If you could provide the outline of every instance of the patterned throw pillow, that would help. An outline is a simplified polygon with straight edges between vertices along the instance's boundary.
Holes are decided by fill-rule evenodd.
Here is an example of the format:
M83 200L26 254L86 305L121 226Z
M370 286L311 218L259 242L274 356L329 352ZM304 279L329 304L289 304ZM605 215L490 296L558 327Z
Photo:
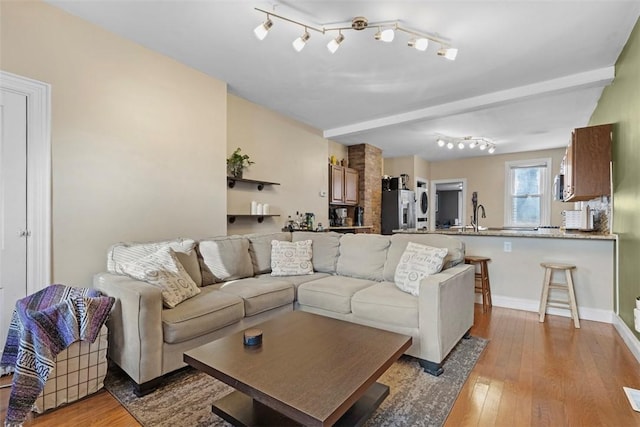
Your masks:
M396 268L394 279L396 286L403 291L415 296L419 296L419 287L421 279L429 275L435 274L441 271L444 259L449 251L445 248L437 248L420 244L409 242Z
M272 240L271 245L271 276L285 276L313 274L312 253L312 240L307 240L295 242Z
M108 252L107 263L107 270L112 273L118 273L119 264L134 261L156 252L163 247L169 247L174 250L178 259L182 264L193 280L198 286L202 286L202 276L195 247L197 243L192 239L177 238L179 239L156 242L143 243L133 242L123 242L112 245Z
M118 273L126 275L138 280L144 281L161 289L163 301L164 305L169 308L173 308L183 301L200 293L200 290L179 261L174 250L168 247L164 247L157 251L137 260L118 264Z

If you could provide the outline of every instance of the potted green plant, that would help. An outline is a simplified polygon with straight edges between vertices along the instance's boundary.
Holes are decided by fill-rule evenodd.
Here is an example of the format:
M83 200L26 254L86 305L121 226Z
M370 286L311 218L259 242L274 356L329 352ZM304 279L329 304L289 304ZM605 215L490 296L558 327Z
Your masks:
M242 178L243 174L243 169L256 162L249 160L249 156L246 154L241 154L241 149L237 148L230 157L226 159L228 173L232 176L236 178Z

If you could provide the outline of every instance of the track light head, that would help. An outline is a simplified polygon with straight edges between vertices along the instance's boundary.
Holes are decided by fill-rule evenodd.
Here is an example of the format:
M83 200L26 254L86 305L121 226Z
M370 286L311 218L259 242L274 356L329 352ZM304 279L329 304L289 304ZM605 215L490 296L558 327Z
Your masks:
M453 149L454 145L452 142L448 142L446 145L448 149L451 149L449 150Z
M443 147L445 145L445 141L441 138L440 137L437 141L437 143L439 147Z
M474 149L477 145L477 141L474 140L469 143L469 147L470 149Z
M496 147L493 146L489 147L488 152L489 154L493 154L495 152L495 148Z
M429 43L429 40L425 38L414 38L409 40L408 45L410 47L412 47L420 51L426 51L427 48Z
M487 147L486 143L482 142L479 147L481 151L482 150L485 150Z
M465 148L465 146L463 142L462 141L458 143L458 148L461 150Z
M327 48L332 54L336 52L343 41L344 37L340 31L339 34L336 38L331 40L327 45Z
M458 50L459 49L449 47L449 48L442 47L438 50L437 54L438 56L442 56L447 59L451 60L455 60L457 56Z
M379 40L385 42L392 42L395 36L395 33L393 29L386 29L381 31L379 30L374 36L376 40Z
M254 33L256 37L260 40L264 40L264 38L268 35L268 31L270 30L273 25L273 23L269 17L268 15L267 18L265 22L259 25L254 29Z
M299 37L292 42L293 48L298 52L300 52L305 46L310 37L310 35L305 28L305 32Z

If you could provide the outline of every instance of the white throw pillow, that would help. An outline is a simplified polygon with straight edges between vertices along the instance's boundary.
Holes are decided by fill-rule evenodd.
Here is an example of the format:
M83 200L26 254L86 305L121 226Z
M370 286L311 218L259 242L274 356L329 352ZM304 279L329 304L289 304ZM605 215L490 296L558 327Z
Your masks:
M142 243L134 242L124 242L115 244L109 249L107 261L107 270L112 273L118 273L119 264L134 261L156 252L163 247L169 247L173 249L182 264L193 280L198 286L202 286L202 276L195 247L197 243L192 239L177 238L179 239L157 242Z
M312 253L312 240L307 240L295 242L272 240L271 245L271 276L285 276L313 274Z
M419 296L419 287L421 279L429 275L435 274L441 271L444 259L449 251L445 248L437 248L420 244L409 242L396 268L394 279L396 286L403 291L415 296Z
M183 266L178 260L175 252L170 247L164 247L159 250L142 258L133 261L117 264L118 273L127 275L135 279L147 282L161 289L163 301L164 305L169 308L173 308L183 301L200 293L200 290L188 274Z

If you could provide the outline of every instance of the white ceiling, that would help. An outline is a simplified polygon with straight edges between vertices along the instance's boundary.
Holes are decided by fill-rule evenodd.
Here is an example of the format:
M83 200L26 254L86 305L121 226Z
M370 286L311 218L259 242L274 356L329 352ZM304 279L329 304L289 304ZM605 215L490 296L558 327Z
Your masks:
M271 10L276 2L246 1L86 0L65 1L51 0L47 2L228 83L229 92L325 131L324 136L345 144L368 143L383 149L383 157L415 155L431 161L489 154L477 151L440 148L435 143L436 135L486 137L495 141L498 154L566 146L572 128L586 126L603 89L613 79L613 67L640 13L640 1L286 1L277 2L276 13L317 26L349 25L353 16L364 16L373 21L399 20L402 26L442 38L459 49L458 58L452 62L436 55L437 45L433 42L425 53L407 47L408 36L398 32L392 44L374 40L375 29L344 32L345 40L333 56L325 47L336 33L311 33L311 38L302 52L295 52L290 43L303 32L299 26L273 18L273 27L263 42L256 39L252 30L266 18L253 7Z

